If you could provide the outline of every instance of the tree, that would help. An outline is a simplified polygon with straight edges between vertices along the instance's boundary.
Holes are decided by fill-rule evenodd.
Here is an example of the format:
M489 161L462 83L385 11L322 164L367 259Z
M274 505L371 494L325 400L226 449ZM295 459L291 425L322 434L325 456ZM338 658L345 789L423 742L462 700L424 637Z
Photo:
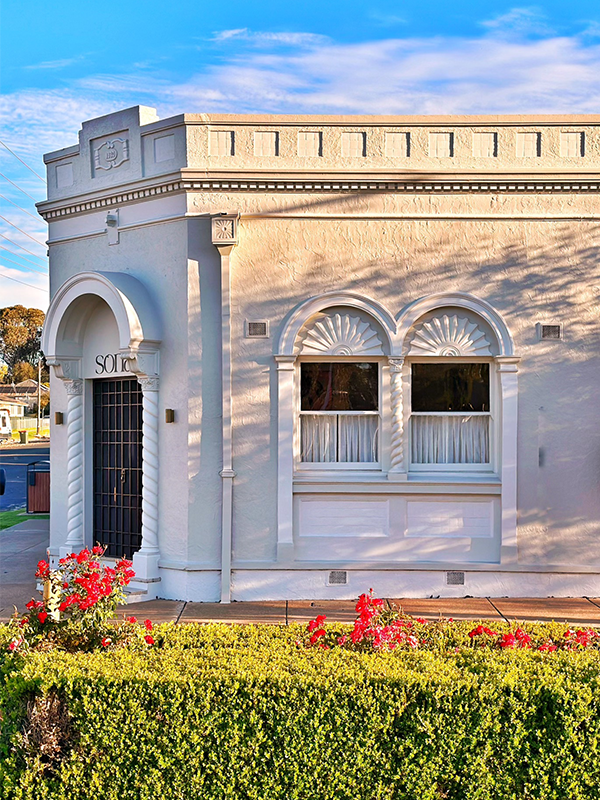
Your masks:
M38 309L26 308L20 305L0 309L0 357L8 368L7 380L14 381L13 372L17 363L24 362L36 366L41 355L40 350L40 342L42 326L45 318L44 312Z
M12 381L15 383L19 383L28 379L32 379L37 380L37 369L30 363L22 361L19 361L14 364L12 372Z

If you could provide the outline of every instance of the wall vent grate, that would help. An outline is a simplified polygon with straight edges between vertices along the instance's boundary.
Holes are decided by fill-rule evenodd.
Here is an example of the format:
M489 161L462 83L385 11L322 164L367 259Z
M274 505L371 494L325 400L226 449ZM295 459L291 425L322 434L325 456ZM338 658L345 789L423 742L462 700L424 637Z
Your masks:
M328 585L347 585L348 581L348 575L347 571L343 570L334 570L329 572Z
M465 573L462 571L450 571L446 573L446 585L451 586L463 586L465 583Z
M560 324L540 324L540 338L543 340L558 340L562 339L562 328Z
M269 338L269 323L265 320L258 320L256 321L246 321L246 338Z

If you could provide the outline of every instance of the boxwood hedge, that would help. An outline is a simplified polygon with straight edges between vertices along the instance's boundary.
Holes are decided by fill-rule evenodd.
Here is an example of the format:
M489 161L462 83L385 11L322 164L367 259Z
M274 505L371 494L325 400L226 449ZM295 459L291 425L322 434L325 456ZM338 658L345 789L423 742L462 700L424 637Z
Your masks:
M156 647L144 651L125 649L91 653L37 652L1 656L0 799L102 800L213 800L343 800L403 798L410 800L600 799L600 652L592 651L550 653L482 650L467 646L469 625L456 625L457 645L425 651L381 653L310 649L296 644L303 632L298 628L211 625L155 628ZM0 650L5 651L6 629L0 631Z

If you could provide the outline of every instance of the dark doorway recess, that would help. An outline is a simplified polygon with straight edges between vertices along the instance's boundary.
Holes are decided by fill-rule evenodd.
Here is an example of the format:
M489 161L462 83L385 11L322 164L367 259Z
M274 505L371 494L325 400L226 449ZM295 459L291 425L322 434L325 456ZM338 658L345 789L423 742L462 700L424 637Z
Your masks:
M94 380L94 541L106 546L108 556L131 558L141 545L142 459L142 390L136 379Z

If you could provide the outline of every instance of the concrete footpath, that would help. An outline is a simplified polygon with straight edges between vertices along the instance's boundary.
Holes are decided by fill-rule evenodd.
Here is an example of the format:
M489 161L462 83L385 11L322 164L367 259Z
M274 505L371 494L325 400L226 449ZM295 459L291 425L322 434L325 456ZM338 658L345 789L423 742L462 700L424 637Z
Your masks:
M170 621L178 623L211 622L277 624L305 623L319 614L326 614L329 621L350 622L355 618L355 601L304 601L298 600L263 602L235 602L228 604L155 600L123 606L118 612L143 619L149 618L155 623ZM558 621L581 625L600 626L600 598L465 598L450 599L421 599L389 598L388 602L400 608L407 614L428 619L443 617L457 619L480 620ZM38 560L46 558L48 542L49 521L30 519L8 529L0 530L0 621L6 621L13 615L15 605L21 613L30 599L39 596L36 590L35 572Z

